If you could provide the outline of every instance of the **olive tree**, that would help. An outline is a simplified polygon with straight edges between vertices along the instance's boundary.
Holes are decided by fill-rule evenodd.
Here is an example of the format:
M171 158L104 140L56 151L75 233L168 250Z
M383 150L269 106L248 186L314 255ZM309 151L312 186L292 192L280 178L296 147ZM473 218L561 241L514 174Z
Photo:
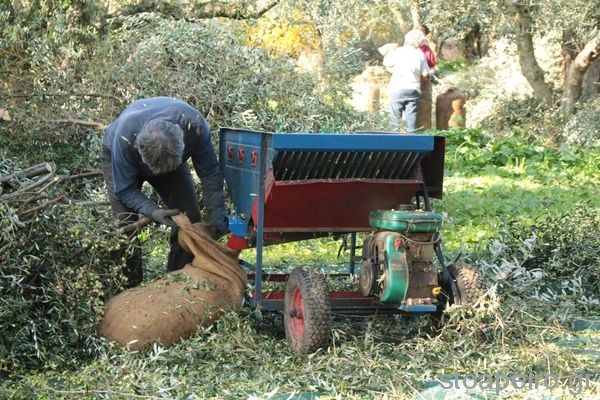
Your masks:
M600 54L600 36L598 29L600 22L600 10L595 2L587 0L575 0L568 2L553 0L542 2L536 2L529 0L511 0L500 4L505 14L514 18L516 30L516 39L522 71L533 89L536 96L548 104L554 104L555 100L550 85L544 78L544 72L537 63L534 51L533 35L544 35L553 32L560 32L562 40L563 74L563 104L570 109L580 98L585 75L588 69ZM599 75L597 71L591 81L598 80Z
M534 95L548 105L553 106L557 103L557 88L564 105L570 108L580 99L582 91L586 91L586 99L598 94L597 85L600 75L600 64L596 67L600 52L600 39L598 28L600 24L600 9L594 0L574 0L567 2L559 0L548 0L543 2L530 0L499 0L483 3L472 0L459 0L452 2L431 1L421 6L422 18L434 24L442 36L452 36L463 39L475 32L486 35L498 35L511 37L517 47L521 71L533 89ZM538 63L535 53L535 37L549 36L560 37L562 52L555 57L563 59L563 77L555 89L552 82L547 80L546 73Z

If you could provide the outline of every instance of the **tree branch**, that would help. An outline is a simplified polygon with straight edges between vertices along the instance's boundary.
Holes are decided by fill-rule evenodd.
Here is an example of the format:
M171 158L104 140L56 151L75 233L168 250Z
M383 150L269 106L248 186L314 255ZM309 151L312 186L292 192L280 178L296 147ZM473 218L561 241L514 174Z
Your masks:
M577 55L571 64L568 73L566 85L566 94L563 105L569 110L572 110L581 95L583 78L585 73L592 62L600 56L600 35L596 35L593 39L589 41Z
M108 205L111 203L108 201L97 201L77 200L70 200L71 203L78 206L85 207L93 207L103 205Z
M252 19L259 18L278 4L280 0L257 0L253 5L245 2L243 8L234 7L226 1L218 1L213 0L203 3L196 3L194 9L195 18L206 18L215 17L235 19Z
M121 227L120 230L122 233L129 234L136 232L141 229L150 224L153 220L148 217L143 217L137 221L128 225Z
M23 195L35 188L42 185L48 181L52 179L52 175L48 174L42 178L14 192L2 195L0 199L5 200L12 199ZM50 182L53 183L54 181ZM40 193L35 193L38 194Z
M43 120L44 122L64 124L74 125L78 125L90 127L100 130L106 129L106 125L102 123L93 121L88 121L70 118L66 118L68 119L47 120Z
M566 83L570 67L579 50L578 49L575 40L575 34L573 30L570 29L562 31L561 50L561 55L563 59L563 65L561 77L563 86L567 84Z
M19 219L23 220L37 212L50 207L55 204L60 202L64 202L65 201L65 197L66 196L62 195L52 200L50 200L40 205L28 210L26 210L19 214Z
M52 168L51 164L47 162L44 162L27 168L22 170L16 171L6 175L0 176L0 184L4 183L8 183L12 180L21 177L29 178L52 172Z
M61 180L61 178L59 177L54 177L51 181L47 183L43 186L35 191L34 194L36 195L40 195L49 187L55 184Z
M112 29L121 24L118 22L114 22L114 18L131 16L143 13L156 13L176 19L182 19L192 21L200 19L217 18L225 18L241 20L259 18L278 4L281 0L255 0L252 2L242 2L243 6L223 0L221 1L213 0L192 3L191 7L183 7L165 6L164 1L152 0L142 0L142 1L132 5L127 6L115 12L102 17L99 23L99 29L104 29L110 24Z
M21 202L20 206L17 209L17 215L22 209L23 211L24 207L30 203L36 202L40 200L45 199L49 197L46 193L41 193L36 195L35 195Z
M1 97L16 98L42 97L89 97L108 98L120 101L121 99L115 96L111 95L96 93L69 93L53 92L48 93L1 93L0 95Z
M63 180L72 180L76 179L92 177L101 176L104 174L101 170L93 170L95 171L91 171L74 175L62 175L59 177Z

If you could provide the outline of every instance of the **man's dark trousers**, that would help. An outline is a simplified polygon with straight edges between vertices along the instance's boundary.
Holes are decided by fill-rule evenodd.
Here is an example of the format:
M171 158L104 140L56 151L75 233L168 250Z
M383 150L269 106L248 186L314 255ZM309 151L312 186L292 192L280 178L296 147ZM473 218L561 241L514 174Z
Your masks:
M138 179L139 188L141 188L144 181L148 181L158 193L168 209L177 209L186 214L192 223L199 222L201 218L201 213L192 177L187 164L183 168L179 168L174 172L161 175ZM138 214L133 210L129 208L115 195L113 182L111 153L109 149L103 147L102 158L103 174L109 196L110 205L114 216L119 219L121 226L130 224L138 220ZM171 271L183 268L188 263L192 261L193 256L185 251L178 242L178 228L172 226L170 240L170 250L168 258L167 271ZM133 254L127 256L126 264L123 271L128 280L127 284L130 288L142 282L143 278L142 256L140 245L136 242ZM113 254L113 258L117 260L124 256L125 249L120 249Z

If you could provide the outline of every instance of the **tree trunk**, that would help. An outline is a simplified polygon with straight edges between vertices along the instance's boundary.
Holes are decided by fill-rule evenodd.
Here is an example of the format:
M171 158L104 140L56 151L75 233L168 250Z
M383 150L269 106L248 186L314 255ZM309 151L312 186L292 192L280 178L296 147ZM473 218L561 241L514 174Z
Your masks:
M600 56L596 60L591 63L583 77L582 86L582 90L581 95L579 99L580 102L585 102L590 100L596 97L600 92Z
M563 59L562 74L561 73L562 83L563 87L566 83L568 74L568 72L572 62L576 56L578 52L577 46L575 42L575 33L571 30L567 30L562 32L561 54Z
M482 38L482 34L480 26L477 22L469 31L465 36L462 41L466 58L471 60L482 57L482 48L481 44Z
M446 41L446 37L444 37L440 35L438 35L436 40L435 43L435 54L436 60L440 60L440 61L444 59L443 54L443 47Z
M530 8L526 5L515 2L515 20L517 27L517 45L521 70L523 74L532 88L535 96L544 102L549 105L553 105L553 98L550 86L544 79L544 72L539 65L535 56L532 34L533 19L530 12Z
M592 62L597 59L600 54L600 35L596 35L593 39L589 41L577 55L573 61L569 69L565 90L564 106L568 109L571 110L579 99L582 91L582 83L585 73Z
M411 3L410 8L411 12L412 26L413 28L417 27L420 23L420 1L418 0L413 0Z

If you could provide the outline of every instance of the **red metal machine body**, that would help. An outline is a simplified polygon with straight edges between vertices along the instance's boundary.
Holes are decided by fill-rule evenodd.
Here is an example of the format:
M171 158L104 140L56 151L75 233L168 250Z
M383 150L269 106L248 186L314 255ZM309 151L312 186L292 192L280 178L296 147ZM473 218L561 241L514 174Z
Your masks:
M235 208L235 215L230 218L230 228L233 234L228 244L235 248L257 247L256 265L246 265L253 267L254 293L253 300L262 307L268 309L282 309L283 292L262 293L262 280L285 280L287 275L263 275L262 257L263 247L267 245L335 234L352 234L349 275L354 273L354 249L357 232L366 232L374 230L369 224L369 211L381 209L393 209L402 204L410 203L412 198L424 192L430 197L442 198L445 138L426 135L408 135L393 133L338 134L278 134L226 128L220 130L220 162ZM358 292L330 292L333 310L353 312L382 307Z

